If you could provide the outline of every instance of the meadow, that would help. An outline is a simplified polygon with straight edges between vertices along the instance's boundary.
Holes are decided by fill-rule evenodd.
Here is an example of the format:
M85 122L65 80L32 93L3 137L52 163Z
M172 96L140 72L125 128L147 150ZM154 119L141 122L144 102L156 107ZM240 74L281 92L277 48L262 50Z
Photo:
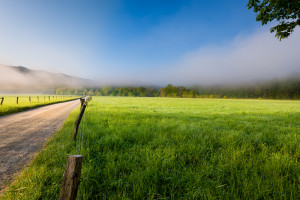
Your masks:
M72 142L72 133L79 108L71 113L61 129L55 135L29 166L18 177L14 183L10 185L1 198L6 199L58 199L60 187L67 160L68 155L78 154L77 146L80 138L83 138L83 157L82 180L80 187L81 199L300 199L300 101L252 100L159 98L99 97L94 97L87 107L81 128L82 135L77 142Z
M2 105L0 105L0 116L2 116L10 114L27 110L45 105L61 102L79 98L78 96L57 95L46 95L32 94L14 95L0 94L0 104L3 96L4 100ZM19 97L18 100L18 104L17 101L17 97Z

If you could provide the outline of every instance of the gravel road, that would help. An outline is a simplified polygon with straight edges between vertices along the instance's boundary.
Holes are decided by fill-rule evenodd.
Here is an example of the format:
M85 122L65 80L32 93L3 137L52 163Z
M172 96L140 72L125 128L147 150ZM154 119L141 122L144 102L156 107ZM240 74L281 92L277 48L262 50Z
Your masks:
M74 109L79 106L80 102L79 100L74 100L72 101L66 102L42 107L31 110L2 117L0 117L0 191L4 188L4 184L12 180L14 174L20 170L30 162L35 152L41 149L46 140L50 137L60 128L70 112Z

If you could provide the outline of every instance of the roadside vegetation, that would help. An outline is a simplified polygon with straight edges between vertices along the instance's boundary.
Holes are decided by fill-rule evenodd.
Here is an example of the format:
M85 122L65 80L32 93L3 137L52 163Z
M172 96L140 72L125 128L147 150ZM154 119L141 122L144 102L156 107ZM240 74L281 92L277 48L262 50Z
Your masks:
M1 95L0 93L0 104L2 100L3 97L4 99L2 105L0 105L0 116L2 116L27 110L45 105L61 102L68 101L74 99L79 98L79 96L63 95L40 95L36 94L32 95L6 95L8 94Z
M87 107L84 119L83 157L82 180L80 190L82 199L300 199L300 105L299 101L204 99L154 98L108 97L94 97ZM2 199L58 199L60 186L68 155L76 154L76 142L72 142L72 133L79 108L70 114L64 125L47 144L31 164L4 193Z

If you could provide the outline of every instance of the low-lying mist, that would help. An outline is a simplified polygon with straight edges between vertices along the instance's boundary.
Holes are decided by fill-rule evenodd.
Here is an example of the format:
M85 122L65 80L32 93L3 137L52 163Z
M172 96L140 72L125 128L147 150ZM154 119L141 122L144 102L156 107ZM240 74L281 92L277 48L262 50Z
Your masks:
M166 66L154 67L151 69L142 67L138 70L127 74L116 70L110 78L105 71L101 72L103 75L92 81L57 73L51 73L44 71L31 70L23 67L11 67L0 64L0 92L45 92L50 91L54 92L55 88L62 87L78 88L87 87L92 87L94 88L106 86L126 87L131 86L135 87L144 86L148 86L157 88L164 87L168 84L180 86L220 86L252 85L259 82L275 79L280 79L294 75L299 79L300 67L300 30L298 29L287 39L280 41L271 34L266 29L249 36L239 36L232 41L226 42L222 45L216 46L206 46L187 53L178 58L174 58L174 62Z
M295 73L300 73L300 31L299 28L288 38L280 41L271 34L266 28L251 35L240 35L233 40L225 42L221 45L213 45L201 47L199 49L185 53L180 57L174 59L173 63L163 66L142 69L142 67L134 72L120 74L116 71L114 77L99 76L98 80L101 85L139 85L154 85L162 87L168 84L188 86L195 85L204 85L208 86L215 85L228 85L252 84L259 81L270 80L276 78L282 78Z
M273 37L267 32L256 33L255 35L245 38L241 37L237 38L233 42L222 46L210 47L205 47L193 52L189 53L179 62L174 70L170 74L170 79L175 81L180 84L206 84L210 85L215 84L236 84L256 82L257 81L283 77L300 71L300 59L299 55L300 49L300 31L297 32L289 38L280 42L277 38Z
M75 87L73 88L82 87L87 87L91 85L91 81L84 79L78 78L63 74L46 72L47 71L41 71L33 70L23 67L13 67L4 65L0 65L0 92L3 93L34 92L43 92L41 93L50 92L55 92L57 87Z

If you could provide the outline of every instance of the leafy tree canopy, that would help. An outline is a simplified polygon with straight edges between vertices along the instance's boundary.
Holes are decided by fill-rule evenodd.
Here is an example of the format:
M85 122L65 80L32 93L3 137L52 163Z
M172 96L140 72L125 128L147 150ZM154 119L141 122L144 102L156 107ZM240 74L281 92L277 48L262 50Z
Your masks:
M270 30L272 33L276 32L275 36L281 40L281 39L289 37L292 32L297 25L300 25L300 0L249 0L247 5L249 9L253 9L256 14L257 12L256 20L261 21L262 25L264 25L276 19L279 23L278 25L271 28Z

